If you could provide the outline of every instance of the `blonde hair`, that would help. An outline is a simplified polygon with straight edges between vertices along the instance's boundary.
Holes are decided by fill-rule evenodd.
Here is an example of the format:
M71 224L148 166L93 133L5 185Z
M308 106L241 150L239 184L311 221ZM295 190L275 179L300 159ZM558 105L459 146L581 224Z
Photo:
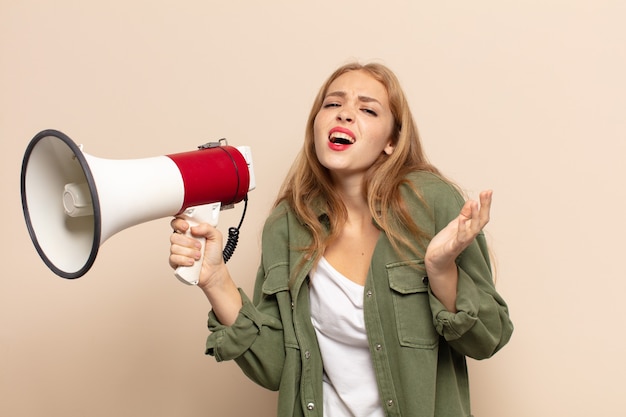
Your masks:
M423 151L417 128L404 93L395 74L384 65L376 63L365 64L351 63L339 68L325 81L314 101L307 122L303 147L291 168L282 186L274 206L285 201L310 231L312 236L312 243L305 248L299 248L312 257L319 259L330 242L337 237L347 219L347 211L339 195L334 188L329 171L317 159L314 142L314 122L331 83L340 76L350 71L364 71L382 84L388 93L390 109L394 119L394 126L391 139L395 150L389 155L383 152L368 171L363 186L363 194L367 201L372 216L387 235L394 249L399 252L401 246L415 253L423 253L424 247L416 247L406 237L407 230L420 243L425 235L413 221L403 200L400 195L400 185L408 182L404 179L408 173L415 171L426 171L439 174L438 170L428 161ZM318 218L319 213L316 208L320 201L324 204L326 213L332 214L329 230ZM413 191L419 196L418 190Z

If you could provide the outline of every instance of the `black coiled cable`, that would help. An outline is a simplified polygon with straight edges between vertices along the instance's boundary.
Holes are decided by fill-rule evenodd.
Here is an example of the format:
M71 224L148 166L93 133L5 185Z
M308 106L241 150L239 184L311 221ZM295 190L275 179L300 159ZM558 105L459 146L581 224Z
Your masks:
M246 213L248 201L247 193L244 199L244 207L241 219L237 227L230 227L228 230L228 236L227 241L223 250L223 259L226 264L232 256L236 248L238 242L239 236L239 230L241 227Z
M239 234L239 229L231 226L228 230L228 236L226 244L223 250L223 259L226 264L233 254L236 248L238 242Z

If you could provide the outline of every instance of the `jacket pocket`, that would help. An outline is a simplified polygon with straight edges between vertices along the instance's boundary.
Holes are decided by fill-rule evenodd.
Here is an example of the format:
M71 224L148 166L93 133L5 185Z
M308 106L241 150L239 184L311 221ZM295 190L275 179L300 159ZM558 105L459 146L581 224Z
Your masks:
M439 337L434 326L429 302L428 281L423 260L414 260L387 265L387 275L392 294L396 322L399 340L402 346L425 349L433 349L438 345Z
M262 286L262 290L265 295L273 295L282 291L288 291L288 282L289 270L287 262L276 264L268 268L265 273L265 278Z

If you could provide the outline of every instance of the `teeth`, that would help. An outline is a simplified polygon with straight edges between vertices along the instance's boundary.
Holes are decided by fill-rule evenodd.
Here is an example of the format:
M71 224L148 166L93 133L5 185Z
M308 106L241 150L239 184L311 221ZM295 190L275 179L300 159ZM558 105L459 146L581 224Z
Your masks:
M334 143L349 144L353 144L355 140L350 136L347 134L340 132L333 132L330 137L330 141Z

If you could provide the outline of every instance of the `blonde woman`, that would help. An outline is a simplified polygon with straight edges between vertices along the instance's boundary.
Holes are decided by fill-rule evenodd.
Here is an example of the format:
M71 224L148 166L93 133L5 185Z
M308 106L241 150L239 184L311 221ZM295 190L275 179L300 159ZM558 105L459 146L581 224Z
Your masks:
M199 285L212 306L206 352L221 361L234 359L249 378L269 389L279 391L278 416L407 416L470 417L469 388L465 357L489 358L508 342L513 329L505 302L494 288L487 246L482 230L489 220L492 192L483 191L478 201L465 201L457 190L425 157L409 106L396 76L381 64L350 64L337 69L322 86L309 115L303 148L286 179L263 230L262 255L252 300L236 286L222 259L222 236L218 230L204 223L192 229L193 234L208 239ZM172 222L171 249L170 266L191 265L200 255L196 241L182 234L190 226L180 218Z

